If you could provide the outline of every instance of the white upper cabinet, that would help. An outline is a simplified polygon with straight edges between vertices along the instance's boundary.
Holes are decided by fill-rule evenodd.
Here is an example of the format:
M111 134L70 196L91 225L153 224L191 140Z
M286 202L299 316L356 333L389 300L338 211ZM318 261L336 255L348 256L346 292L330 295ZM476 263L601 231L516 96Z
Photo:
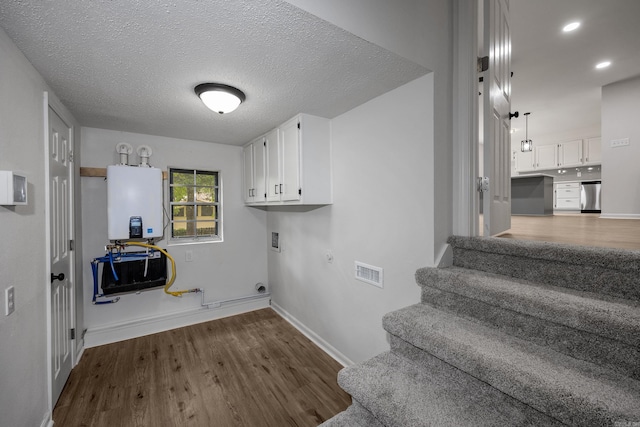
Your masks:
M583 142L580 138L580 140L569 141L558 144L558 166L567 167L581 166L583 163Z
M534 148L535 156L535 168L539 170L544 169L555 169L558 165L558 158L557 147L554 143L554 145L547 145L539 146Z
M525 152L517 151L516 154L515 166L515 170L520 173L521 172L527 172L535 170L534 159L534 152L532 151Z
M601 149L602 150L600 137L586 139L584 143L584 163L589 165L594 164L600 164L602 161Z
M258 138L245 146L244 145L243 152L244 177L243 181L244 185L244 197L245 203L263 203L266 199L265 175L266 167L265 159L266 145L266 139L264 136Z
M329 119L301 114L289 120L282 125L268 133L265 137L266 169L263 174L266 182L266 205L295 204L332 204L332 187L330 157L330 134Z

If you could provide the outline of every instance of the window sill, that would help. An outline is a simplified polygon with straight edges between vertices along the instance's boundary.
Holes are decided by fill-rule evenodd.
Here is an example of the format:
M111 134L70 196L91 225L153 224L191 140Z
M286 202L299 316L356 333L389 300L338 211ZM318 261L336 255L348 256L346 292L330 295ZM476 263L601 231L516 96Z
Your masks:
M169 246L175 246L194 245L205 244L218 243L222 243L224 240L220 237L216 238L212 238L190 239L177 239L169 240L167 244Z

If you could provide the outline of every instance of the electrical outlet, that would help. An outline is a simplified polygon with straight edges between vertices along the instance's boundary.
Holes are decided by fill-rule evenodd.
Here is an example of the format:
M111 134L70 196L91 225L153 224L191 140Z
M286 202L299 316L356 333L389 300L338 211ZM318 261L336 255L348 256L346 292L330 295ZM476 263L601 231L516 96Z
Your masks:
M14 312L15 308L15 297L14 288L15 287L11 286L5 289L5 315L8 316Z

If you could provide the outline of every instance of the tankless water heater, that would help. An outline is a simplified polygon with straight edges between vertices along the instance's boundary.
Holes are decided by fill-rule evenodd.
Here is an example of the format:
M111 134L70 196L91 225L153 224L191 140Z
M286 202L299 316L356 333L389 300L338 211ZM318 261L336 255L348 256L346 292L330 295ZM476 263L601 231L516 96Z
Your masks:
M108 240L126 240L140 238L147 239L163 237L163 198L162 171L158 168L121 165L109 165L107 169Z

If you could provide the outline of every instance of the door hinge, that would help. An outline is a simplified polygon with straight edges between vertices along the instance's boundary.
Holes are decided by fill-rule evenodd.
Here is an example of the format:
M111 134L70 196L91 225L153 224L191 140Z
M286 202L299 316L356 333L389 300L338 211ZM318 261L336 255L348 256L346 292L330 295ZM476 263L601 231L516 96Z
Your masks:
M263 146L266 147L266 141L267 140L263 141Z
M297 124L297 128L300 129L301 129L301 125L299 121Z
M488 70L489 66L489 56L486 56L478 58L477 65L477 72L483 72Z
M302 190L303 189L299 188L299 193L298 191L299 195L302 195Z
M487 177L478 177L477 180L477 191L480 192L488 192L489 190L489 178Z
M71 328L73 329L70 329L70 339L73 340L76 338L75 328Z
M74 154L72 150L70 150L68 154L68 158L70 162L73 162Z
M69 240L69 251L74 251L74 240Z

